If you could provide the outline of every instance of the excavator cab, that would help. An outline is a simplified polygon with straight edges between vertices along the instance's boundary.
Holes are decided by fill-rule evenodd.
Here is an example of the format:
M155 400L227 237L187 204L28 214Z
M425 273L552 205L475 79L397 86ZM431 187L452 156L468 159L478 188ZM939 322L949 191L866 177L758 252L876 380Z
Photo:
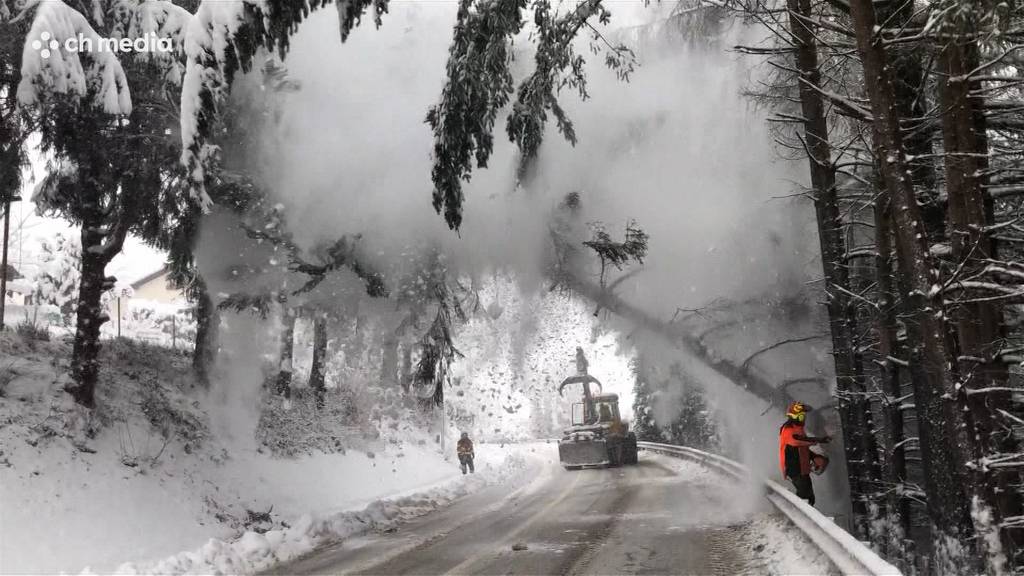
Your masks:
M600 382L586 372L587 364L581 349L577 348L577 374L564 380L559 388L560 395L568 385L581 384L583 389L583 402L574 403L572 407L572 426L565 430L563 437L559 442L559 454L562 465L567 469L577 469L594 466L617 466L637 463L637 443L635 435L621 418L616 394L591 394L591 384L602 390Z
M588 413L586 402L578 402L573 404L572 411L572 422L573 426L578 426L599 423L608 423L621 421L619 413L618 402L618 397L614 394L608 394L604 395L598 395L593 398L594 408L594 416Z

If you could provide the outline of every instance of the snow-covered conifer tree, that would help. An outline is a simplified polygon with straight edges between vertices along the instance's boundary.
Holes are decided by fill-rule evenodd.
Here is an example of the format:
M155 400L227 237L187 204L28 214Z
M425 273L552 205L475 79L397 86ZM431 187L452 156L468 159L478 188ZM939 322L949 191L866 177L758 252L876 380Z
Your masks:
M81 247L78 239L58 234L51 240L44 240L40 245L43 268L36 281L35 297L38 303L54 305L59 308L63 322L70 325L78 299L78 289L80 281Z
M75 7L60 1L29 3L23 15L32 22L23 48L18 98L39 132L43 150L50 159L49 172L36 189L33 198L40 210L61 216L81 227L82 258L72 370L74 384L67 388L79 404L92 408L97 377L100 326L109 319L100 304L102 295L116 280L106 276L105 267L119 253L129 232L153 241L176 217L176 204L166 200L176 194L182 174L178 162L180 142L176 136L178 83L181 78L184 32L191 12L166 0L141 3L125 1L94 2ZM154 38L151 51L117 52L98 48L107 39L134 39L142 37ZM69 41L81 42L91 41L91 49L71 50Z
M633 429L638 439L643 441L660 442L664 440L662 433L654 417L653 407L655 391L650 382L650 375L646 369L646 363L643 356L637 356L632 360L631 365L635 378L634 384Z

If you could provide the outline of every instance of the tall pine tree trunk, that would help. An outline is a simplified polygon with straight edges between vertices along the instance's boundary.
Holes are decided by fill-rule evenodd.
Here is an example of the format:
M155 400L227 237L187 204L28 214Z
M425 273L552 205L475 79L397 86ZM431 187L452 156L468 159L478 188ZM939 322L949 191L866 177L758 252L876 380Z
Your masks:
M888 359L906 360L909 355L908 348L898 339L898 317L910 310L900 295L912 292L912 280L898 269L899 258L893 244L893 217L889 195L885 193L875 200L876 275L878 300L877 329L880 356L883 363L881 371L882 389L889 399L898 399L904 395L904 384L908 382L923 388L924 371L914 364L904 371L898 363ZM945 202L938 193L932 131L904 125L904 147L915 159L909 165L909 175L918 197L926 236L932 243L945 240ZM922 60L926 55L923 49L898 50L894 56L895 75L893 79L898 117L902 119L918 119L928 116L928 99L922 96L926 76ZM888 433L885 466L885 481L900 485L908 481L907 454L907 425L902 402L886 403L883 410ZM886 502L906 538L911 538L911 501L903 491L889 491ZM891 3L878 6L879 17L893 28L910 25L916 9L912 3ZM877 168L874 179L878 190L884 190L884 183Z
M908 48L896 51L893 55L895 74L893 80L898 113L901 119L916 119L903 125L904 131L904 147L915 160L908 162L909 174L917 191L927 236L933 243L945 240L945 202L939 195L935 162L933 158L933 131L922 128L920 119L928 116L929 99L924 97L927 78L922 61L927 55L925 48ZM903 2L888 2L877 6L879 20L886 22L887 27L894 29L914 25L912 21L917 9L913 3Z
M901 374L899 360L904 358L905 353L898 339L898 320L894 281L891 217L888 196L876 198L874 209L875 216L876 272L877 293L876 330L880 367L881 389L889 400L883 405L886 433L885 459L883 469L883 479L894 487L907 483L905 428L902 404L898 399L903 396ZM886 504L890 514L896 518L905 539L910 535L910 500L904 496L902 490L889 490Z
M73 382L66 389L80 405L90 408L95 408L95 392L99 373L100 331L103 323L109 320L108 314L103 310L101 302L103 292L113 287L115 279L105 277L105 268L109 259L101 249L104 237L100 232L103 221L97 205L83 218L81 234L82 245L81 274L76 315L76 328L71 365Z
M3 214L2 239L2 255L0 255L0 332L5 328L5 310L8 261L10 222L11 202L8 198L3 198L2 203Z
M962 277L974 276L985 267L985 260L995 258L994 247L984 229L992 223L982 182L984 167L979 159L988 153L987 142L978 137L978 123L967 75L974 66L969 61L968 49L956 38L943 45L939 58L939 67L942 77L939 82L940 101L945 112L942 119L949 226L953 262L962 268ZM994 524L998 525L1004 517L1020 515L1020 493L1011 485L1017 482L1016 475L979 465L985 459L1003 451L1002 431L996 424L998 409L1010 410L1011 396L1006 390L995 390L984 394L972 395L962 394L958 397L964 405L970 430L969 437L973 442L973 482L982 492L986 504L992 508ZM1003 309L997 301L967 302L955 309L956 332L960 372L967 388L1005 388L1008 372L1006 364L999 355L1003 334ZM1001 544L1010 553L1016 545L1004 530Z
M945 337L946 326L940 316L943 301L936 269L930 253L922 216L908 170L891 70L881 37L875 34L877 23L872 0L852 0L850 4L858 52L861 58L873 119L873 146L893 212L901 268L907 275L911 290L906 299L911 315L906 320L912 344L911 361L922 367L921 381L915 383L915 400L929 516L941 535L960 542L968 542L973 532L965 491L965 464L962 419L955 404L955 382L950 373L954 360Z
M815 87L820 87L821 82L815 36L808 24L811 14L810 0L787 0L790 33L795 46L795 62L799 75L799 90L804 132L804 139L808 156L824 278L836 378L836 391L839 398L839 413L844 435L843 441L855 520L867 518L864 499L865 453L867 426L864 396L859 394L863 381L857 369L852 342L853 320L846 292L849 288L849 276L844 260L844 238L835 182L835 174L823 99Z
M200 383L205 386L209 386L209 375L216 356L219 321L219 314L211 299L205 283L202 278L198 278L195 310L196 316L196 335L193 356L193 368Z
M325 402L326 353L327 349L327 318L325 314L317 312L314 317L314 332L313 355L308 387L313 391L318 409L323 409Z
M275 393L287 399L291 397L294 350L294 334L298 313L295 308L284 306L282 312L282 328L280 336L280 344L279 365L275 388Z

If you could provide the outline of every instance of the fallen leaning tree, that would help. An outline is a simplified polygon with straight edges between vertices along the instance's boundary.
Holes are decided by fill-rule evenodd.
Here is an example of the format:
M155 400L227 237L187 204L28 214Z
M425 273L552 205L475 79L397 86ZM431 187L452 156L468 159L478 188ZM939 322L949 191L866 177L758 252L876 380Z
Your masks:
M680 350L687 353L710 369L749 393L768 402L774 406L785 406L793 399L786 390L778 388L765 378L751 372L749 368L737 365L715 354L704 342L675 323L659 319L638 306L627 301L610 289L604 288L581 279L577 275L569 273L561 276L557 285L567 288L597 305L630 322L640 329L647 331Z

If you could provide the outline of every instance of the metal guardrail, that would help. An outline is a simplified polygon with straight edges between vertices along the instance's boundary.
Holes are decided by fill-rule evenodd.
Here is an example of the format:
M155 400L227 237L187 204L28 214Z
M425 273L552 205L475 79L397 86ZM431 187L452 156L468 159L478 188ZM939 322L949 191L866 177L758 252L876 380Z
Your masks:
M696 462L740 480L754 479L764 485L766 498L802 532L835 566L844 575L892 576L901 574L897 568L884 560L868 547L779 483L752 473L747 467L727 458L692 448L639 441L638 446L642 449Z

